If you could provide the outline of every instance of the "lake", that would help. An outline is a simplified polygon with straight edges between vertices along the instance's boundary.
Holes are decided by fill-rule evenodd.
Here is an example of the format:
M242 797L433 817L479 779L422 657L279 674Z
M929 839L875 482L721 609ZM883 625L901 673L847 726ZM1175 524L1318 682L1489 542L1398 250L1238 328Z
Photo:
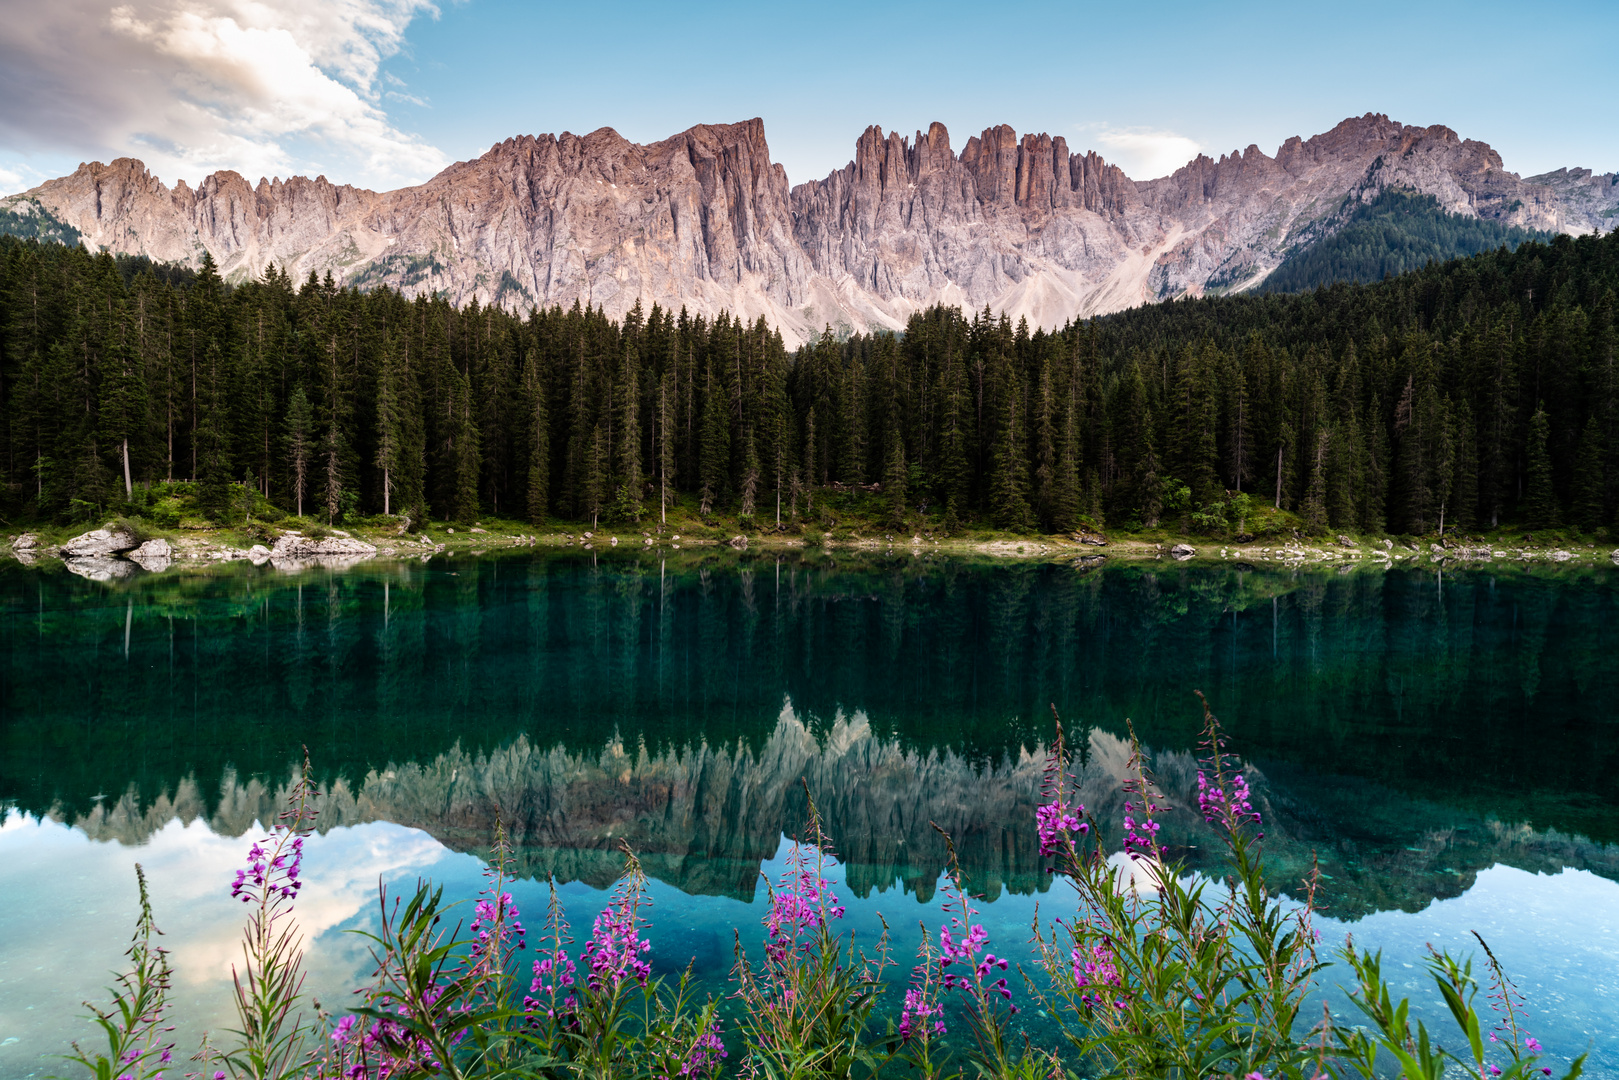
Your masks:
M599 553L449 557L288 574L244 564L97 584L58 570L0 566L0 1077L67 1072L52 1056L90 1033L80 1001L99 998L127 943L136 910L133 863L143 864L175 964L180 1048L229 1023L227 996L240 914L228 883L307 752L325 794L298 907L313 992L332 1008L369 968L355 929L374 926L379 881L396 890L429 875L460 897L475 894L497 819L516 842L519 905L538 916L553 878L574 926L587 931L631 844L654 880L654 965L722 987L735 940L758 941L766 875L777 875L813 792L837 853L848 928L869 943L887 918L903 981L922 919L937 927L945 851L933 823L952 834L995 944L1022 949L1037 902L1047 918L1069 900L1041 871L1032 826L1054 705L1082 755L1083 801L1117 831L1130 721L1174 802L1191 804L1203 690L1252 772L1272 882L1289 891L1317 857L1325 875L1323 937L1385 948L1385 969L1435 1024L1441 1010L1420 969L1424 943L1466 949L1482 933L1528 997L1532 1029L1559 1058L1591 1049L1588 1074L1619 1077L1619 570L1280 568L1150 562L1096 568L871 553ZM1191 872L1216 872L1214 839L1194 812L1171 815L1164 835Z

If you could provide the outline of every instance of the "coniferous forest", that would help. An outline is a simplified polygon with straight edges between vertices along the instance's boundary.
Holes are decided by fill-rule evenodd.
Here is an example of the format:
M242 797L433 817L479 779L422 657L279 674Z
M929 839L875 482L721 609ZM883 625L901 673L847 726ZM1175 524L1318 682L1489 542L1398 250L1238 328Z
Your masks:
M1551 242L1553 234L1505 225L1497 221L1447 212L1435 197L1389 187L1370 203L1358 205L1338 230L1286 258L1258 287L1257 292L1295 292L1337 282L1373 282L1421 268L1430 262L1483 253L1504 246L1512 249L1527 241Z
M1309 529L1413 534L1505 524L1610 529L1619 510L1619 370L1615 369L1619 239L1612 234L1502 248L1369 284L1161 303L1043 333L994 313L936 307L913 316L903 333L822 338L793 352L767 324L638 307L618 323L591 309L514 311L291 279L275 269L262 280L227 286L209 261L197 273L45 242L0 237L0 507L7 521L86 521L120 512L162 519L161 497L183 489L212 521L294 512L336 523L384 514L427 520L658 521L660 504L678 497L749 527L818 522L833 493L863 488L895 519L950 529L978 523L1012 531L1161 527L1213 534L1239 533L1253 507L1280 506Z

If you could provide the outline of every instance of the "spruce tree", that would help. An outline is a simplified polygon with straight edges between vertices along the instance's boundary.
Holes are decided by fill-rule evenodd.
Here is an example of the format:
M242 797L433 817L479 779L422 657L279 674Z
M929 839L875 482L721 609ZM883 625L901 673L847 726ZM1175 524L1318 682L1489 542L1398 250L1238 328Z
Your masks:
M1302 508L1306 531L1313 535L1324 533L1327 522L1327 466L1331 432L1329 427L1323 425L1318 429L1311 459L1310 475Z
M146 395L142 367L129 339L129 326L121 325L115 329L116 337L103 360L99 404L101 440L107 445L115 448L121 465L125 500L133 499L131 457L131 440L138 440L143 431L146 407Z
M882 491L889 524L896 528L903 526L907 508L908 466L906 462L904 442L897 425L890 424L887 433Z
M640 520L644 481L642 458L642 433L640 415L641 387L638 345L632 342L625 346L615 397L618 409L616 442L617 464L617 512L628 521ZM639 302L631 315L639 316ZM631 330L639 331L639 318Z
M550 472L550 443L549 420L545 389L540 369L541 361L537 350L530 349L526 357L524 373L524 400L528 422L526 426L528 460L525 497L525 510L529 523L538 526L544 524L549 506Z
M473 418L472 393L470 383L466 376L453 371L451 407L453 416L449 427L450 456L453 467L453 495L449 510L450 519L460 523L471 523L478 517L480 465L479 452L479 434Z
M700 513L705 516L713 513L715 504L727 494L730 451L730 436L726 403L715 382L711 365L705 388L700 435Z
M609 456L606 433L603 426L598 424L593 431L589 446L584 482L584 504L586 513L590 519L593 530L599 526L600 515L606 504L609 481Z
M1582 531L1591 532L1603 525L1606 519L1605 495L1606 491L1606 479L1604 473L1605 456L1601 427L1594 414L1587 420L1577 449L1572 480L1572 492L1571 523Z
M398 369L395 344L391 337L383 345L382 362L377 376L376 419L376 452L374 464L380 470L384 515L391 515L395 473L399 467L402 455L403 428L405 423L400 391L401 374Z
M674 437L674 427L677 371L672 369L659 381L658 424L658 455L659 519L660 526L667 523L667 510L672 503L675 490L674 485L678 479Z
M1078 527L1080 514L1081 494L1079 474L1079 441L1073 407L1064 411L1061 436L1051 503L1051 527L1057 532L1070 532Z
M313 409L303 387L300 383L295 388L290 398L285 425L285 441L295 512L300 518L303 514L303 501L308 488L309 473L316 446Z
M1547 414L1543 406L1538 404L1528 425L1526 445L1527 464L1523 495L1519 508L1520 523L1526 528L1535 529L1555 527L1561 520L1554 484L1552 464L1548 446L1550 430Z

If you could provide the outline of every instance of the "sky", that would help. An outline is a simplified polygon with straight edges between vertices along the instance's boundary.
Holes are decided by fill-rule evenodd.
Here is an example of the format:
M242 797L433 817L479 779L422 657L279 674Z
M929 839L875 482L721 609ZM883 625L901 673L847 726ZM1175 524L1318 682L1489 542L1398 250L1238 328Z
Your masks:
M90 161L133 155L169 185L227 168L257 178L304 174L381 190L418 182L511 136L614 128L634 142L653 142L696 124L763 118L771 153L796 185L844 166L860 133L871 123L908 135L943 121L958 153L969 137L995 124L1066 137L1071 151L1093 149L1138 180L1169 174L1200 152L1216 156L1255 144L1270 154L1287 138L1324 132L1346 117L1376 112L1413 125L1443 124L1495 147L1508 169L1526 176L1567 165L1619 171L1619 115L1612 86L1619 6L1614 0L1333 5L1263 2L1125 4L1028 0L1017 5L824 0L818 4L513 0L0 0L0 192L16 192Z

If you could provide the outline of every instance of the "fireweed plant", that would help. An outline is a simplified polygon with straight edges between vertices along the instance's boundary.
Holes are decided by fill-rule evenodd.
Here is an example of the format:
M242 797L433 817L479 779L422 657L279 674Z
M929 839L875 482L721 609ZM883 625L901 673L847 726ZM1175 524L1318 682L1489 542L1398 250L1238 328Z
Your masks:
M886 931L878 941L874 957L865 955L835 927L845 912L826 876L835 864L830 841L824 832L819 812L805 785L809 813L805 837L792 841L780 880L766 883L768 904L764 920L766 939L761 962L750 959L736 934L733 995L746 1013L739 1026L745 1048L739 1065L743 1075L782 1080L878 1073L885 1059L878 1042L868 1035L871 1015L883 990L882 971L890 964Z
M471 1077L704 1078L713 1076L724 1053L713 1002L695 1002L687 973L672 990L650 976L646 876L627 847L625 871L578 959L570 953L571 933L553 886L535 960L527 960L528 935L510 892L511 854L503 827L497 826L496 843L467 936L449 927L441 889L420 883L408 901L379 890L380 932L370 935L375 966L371 982L357 991L363 1001L334 1025L327 1017L328 1037L315 1076L362 1080L418 1076Z
M891 962L886 928L869 956L839 926L845 912L829 877L836 862L813 797L804 836L791 845L782 877L768 885L763 955L751 958L737 939L729 996L741 1012L728 1048L716 998L695 995L690 967L673 984L652 975L648 883L633 852L583 948L577 950L553 883L543 925L531 935L511 894L514 855L499 822L484 885L464 925L431 882L395 896L379 885L379 930L368 934L374 968L349 1009L336 1016L302 994L302 941L293 915L316 798L307 758L275 827L253 845L229 892L249 908L234 988L239 1027L219 1050L205 1037L187 1080L399 1080L423 1077L559 1080L711 1080L723 1071L777 1080L894 1075L936 1080L1075 1080L1079 1077L1365 1080L1394 1075L1426 1080L1466 1074L1485 1080L1539 1080L1554 1074L1529 1026L1525 1000L1481 937L1489 974L1483 1014L1471 962L1431 948L1426 963L1460 1034L1459 1051L1443 1047L1382 977L1381 956L1347 943L1336 953L1354 978L1346 992L1365 1023L1340 1027L1326 1007L1313 1026L1302 1015L1323 968L1314 921L1318 875L1313 869L1294 902L1273 893L1264 878L1262 815L1206 701L1195 809L1221 840L1227 872L1220 882L1186 872L1157 839L1170 806L1132 729L1123 821L1123 861L1108 858L1099 822L1084 808L1064 732L1057 716L1036 823L1040 854L1073 894L1072 913L1033 922L1037 967L1027 973L993 951L948 834L942 924L934 935L926 926L897 1017L879 1031L873 1021ZM171 973L139 866L140 916L108 1009L88 1004L107 1050L66 1056L96 1080L179 1080L166 1002ZM1067 1049L1036 1047L1014 1037L1014 1017L1032 1003L1058 1026ZM1563 1075L1580 1076L1583 1054Z
M1225 747L1220 726L1205 704L1204 752L1199 780L1199 810L1224 842L1231 873L1223 893L1168 859L1159 841L1160 819L1172 810L1156 783L1133 729L1124 804L1124 866L1109 862L1099 827L1080 804L1060 718L1048 759L1043 808L1038 821L1040 848L1075 893L1075 912L1045 923L1037 913L1034 932L1047 987L1036 991L1078 1055L1112 1076L1188 1076L1302 1073L1309 1055L1293 1036L1299 1014L1319 968L1312 925L1313 883L1307 883L1307 903L1289 912L1266 890L1258 853L1259 823Z
M136 863L140 912L131 944L125 955L131 960L131 970L116 976L116 985L108 990L112 996L110 1008L102 1009L86 1001L94 1022L101 1028L108 1044L106 1053L91 1054L73 1042L74 1053L66 1058L82 1066L95 1080L148 1080L163 1076L172 1059L173 1044L167 1037L174 1027L165 1024L166 998L172 975L166 950L155 944L153 938L162 934L155 924L143 869Z
M243 964L232 968L234 1001L240 1027L234 1030L235 1046L216 1053L207 1048L197 1058L221 1080L226 1077L242 1080L268 1080L293 1074L302 1063L308 1029L302 1019L302 941L293 916L293 905L303 884L301 877L304 843L315 827L315 793L307 750L301 771L270 834L251 845L246 868L237 870L230 895L249 907L242 943Z

